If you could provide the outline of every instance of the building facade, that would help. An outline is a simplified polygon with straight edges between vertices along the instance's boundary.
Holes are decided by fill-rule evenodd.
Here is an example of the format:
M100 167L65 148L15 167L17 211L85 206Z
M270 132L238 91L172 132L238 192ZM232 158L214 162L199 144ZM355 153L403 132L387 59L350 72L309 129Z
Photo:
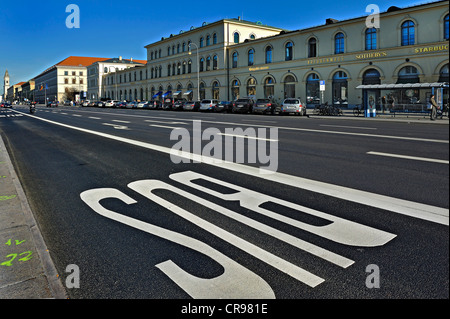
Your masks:
M102 97L114 99L118 96L117 92L114 90L110 91L106 94L103 88L103 80L104 76L112 72L118 72L132 67L143 66L148 62L145 60L136 60L130 59L128 60L121 57L117 58L114 58L103 61L99 61L94 63L87 67L87 74L88 90L87 99L95 101L101 99ZM112 77L106 77L107 81L111 81L110 85L115 85L118 81L116 76Z
M311 28L290 31L234 19L223 20L171 36L146 46L148 63L137 72L146 75L135 77L133 72L121 71L116 75L111 74L105 75L105 93L118 89L120 99L132 100L161 98L168 95L193 99L213 98L230 101L242 96L271 97L280 102L286 97L299 97L311 107L323 101L348 107L363 104L366 92L359 87L365 84L384 84L448 82L449 46L449 12L448 1L438 1L421 5L404 8L392 7L380 14L380 28L366 26L366 16L342 21L327 19L325 24ZM377 103L381 103L382 95L394 96L398 102L424 101L430 93L425 90L411 88L393 92L379 90L375 92ZM124 77L133 80L113 85L107 77ZM448 88L443 99L448 102ZM319 90L324 83L324 91Z
M35 86L35 100L39 103L43 103L55 101L64 101L69 94L75 95L77 100L83 100L87 98L87 92L88 88L87 79L87 67L95 62L107 60L107 58L79 57L71 56L52 66L34 78Z

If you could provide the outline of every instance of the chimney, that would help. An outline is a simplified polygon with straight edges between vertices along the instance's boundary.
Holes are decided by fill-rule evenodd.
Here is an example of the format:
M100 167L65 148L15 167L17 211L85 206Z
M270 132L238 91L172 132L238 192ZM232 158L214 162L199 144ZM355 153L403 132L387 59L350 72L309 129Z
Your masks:
M133 58L131 56L130 61L133 62Z
M119 56L119 60L122 61L122 56Z

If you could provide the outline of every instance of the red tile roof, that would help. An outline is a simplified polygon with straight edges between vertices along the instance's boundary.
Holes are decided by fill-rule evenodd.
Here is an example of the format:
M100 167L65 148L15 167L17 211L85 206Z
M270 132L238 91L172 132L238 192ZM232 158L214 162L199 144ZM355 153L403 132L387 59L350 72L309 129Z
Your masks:
M99 62L104 61L109 59L107 58L103 58L87 57L83 57L71 56L56 64L58 66L81 66L86 67L96 62Z

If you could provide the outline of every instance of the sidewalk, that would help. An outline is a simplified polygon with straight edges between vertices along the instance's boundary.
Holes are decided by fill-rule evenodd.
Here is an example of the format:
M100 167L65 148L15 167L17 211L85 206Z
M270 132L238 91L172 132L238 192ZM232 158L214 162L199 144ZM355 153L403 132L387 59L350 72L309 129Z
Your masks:
M58 277L54 266L39 230L19 180L16 174L3 140L0 135L0 299L66 299L65 290Z
M372 121L381 121L379 120L394 122L414 123L435 124L443 124L449 125L449 117L445 115L442 119L438 117L435 121L431 121L429 114L399 113L393 113L387 112L383 113L377 111L375 117L365 117L364 114L357 116L353 116L353 110L343 110L343 115L339 116L331 116L313 115L311 110L308 109L308 115L311 117L340 119L338 118L347 119L364 120L369 122Z

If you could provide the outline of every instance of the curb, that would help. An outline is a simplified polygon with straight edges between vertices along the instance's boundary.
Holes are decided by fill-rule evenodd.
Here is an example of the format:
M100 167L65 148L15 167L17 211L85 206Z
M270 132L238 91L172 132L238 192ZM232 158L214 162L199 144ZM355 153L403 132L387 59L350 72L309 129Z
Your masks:
M29 204L26 196L14 168L2 137L0 135L0 166L2 174L0 189L6 189L10 192L15 194L10 196L12 201L0 201L0 217L5 216L5 220L10 222L10 225L0 224L0 253L6 249L16 249L16 253L20 252L17 239L28 238L29 240L23 240L24 244L22 249L37 253L30 258L27 263L15 258L15 265L6 263L4 261L12 258L4 258L10 256L14 257L15 253L8 255L0 254L0 277L0 299L67 299L65 289L60 280L46 245ZM15 238L15 247L11 240ZM5 244L4 238L9 238Z

